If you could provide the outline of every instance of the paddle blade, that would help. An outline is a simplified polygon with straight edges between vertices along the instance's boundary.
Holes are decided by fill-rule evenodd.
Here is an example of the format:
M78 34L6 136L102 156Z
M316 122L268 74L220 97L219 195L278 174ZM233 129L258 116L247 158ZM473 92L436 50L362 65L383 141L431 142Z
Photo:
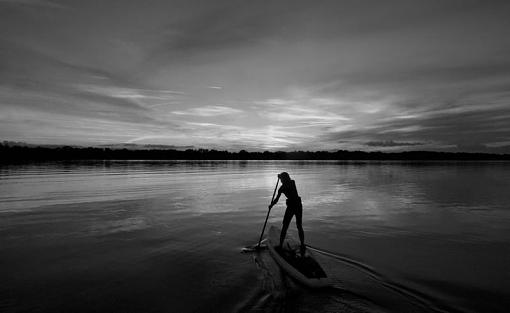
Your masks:
M261 246L259 247L256 246L252 247L246 247L242 248L241 252L244 253L248 253L257 252L263 250L267 248L266 246Z
M241 252L243 253L247 253L256 252L266 249L268 247L264 244L264 246L262 243L265 243L266 241L266 239L265 239L261 241L261 245L257 244L255 244L251 246L249 246L242 248Z

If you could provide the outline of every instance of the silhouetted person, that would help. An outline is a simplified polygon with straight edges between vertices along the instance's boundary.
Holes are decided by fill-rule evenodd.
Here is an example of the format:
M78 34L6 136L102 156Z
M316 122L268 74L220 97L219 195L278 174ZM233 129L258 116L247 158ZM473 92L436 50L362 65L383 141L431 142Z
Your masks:
M282 228L280 236L280 243L279 247L282 248L286 233L292 218L295 214L296 220L296 224L298 231L299 237L301 244L301 255L304 256L305 251L304 236L304 232L302 226L302 204L301 199L298 194L294 180L292 180L287 172L283 172L278 175L283 185L278 189L278 195L274 200L269 206L270 210L278 201L282 193L287 197L286 203L287 207L284 215Z

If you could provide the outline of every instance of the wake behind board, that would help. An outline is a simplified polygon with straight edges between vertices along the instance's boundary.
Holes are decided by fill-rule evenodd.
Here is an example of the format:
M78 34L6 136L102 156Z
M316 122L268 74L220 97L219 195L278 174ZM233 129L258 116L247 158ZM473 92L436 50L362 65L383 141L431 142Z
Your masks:
M310 250L307 250L304 257L301 256L300 251L300 244L287 235L283 245L283 249L274 249L279 245L280 229L272 225L269 230L268 239L268 246L270 254L283 271L297 281L308 287L315 288L325 287L330 285L330 280L320 265L316 260Z

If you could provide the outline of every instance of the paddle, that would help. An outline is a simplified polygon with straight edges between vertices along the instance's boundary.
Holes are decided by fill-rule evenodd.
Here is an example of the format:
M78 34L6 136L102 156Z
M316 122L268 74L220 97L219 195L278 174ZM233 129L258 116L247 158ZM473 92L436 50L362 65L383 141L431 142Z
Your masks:
M272 208L268 208L268 210L263 228L257 245L256 246L246 247L242 249L242 252L248 252L255 251L259 249L260 249L260 245L262 241L262 239L266 226L267 222L271 209ZM271 203L269 204L272 204L274 199L279 182L279 176L272 196Z

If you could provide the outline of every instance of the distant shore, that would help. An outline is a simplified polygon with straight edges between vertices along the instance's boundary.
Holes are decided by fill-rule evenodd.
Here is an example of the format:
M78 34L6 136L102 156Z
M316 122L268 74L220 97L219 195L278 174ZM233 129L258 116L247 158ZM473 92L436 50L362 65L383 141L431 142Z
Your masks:
M250 152L243 150L236 152L202 149L189 149L183 150L158 148L154 149L123 149L92 147L80 147L62 146L46 147L30 145L15 145L0 143L0 161L4 163L35 161L85 160L404 160L415 161L426 160L479 161L510 160L510 154L469 153L463 152L408 151L402 152L373 152L340 150L336 151L293 151L289 152L279 151Z

